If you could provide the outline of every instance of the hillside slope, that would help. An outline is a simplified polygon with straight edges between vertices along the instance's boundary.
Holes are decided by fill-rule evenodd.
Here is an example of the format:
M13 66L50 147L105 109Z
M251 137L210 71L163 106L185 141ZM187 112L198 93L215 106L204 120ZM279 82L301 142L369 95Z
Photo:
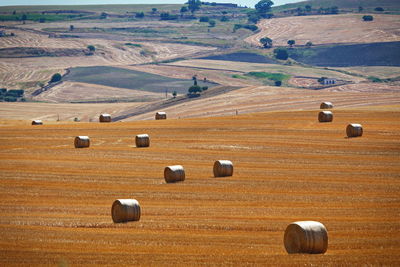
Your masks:
M374 21L365 23L362 19L363 14L344 14L342 15L306 16L292 17L288 17L265 20L263 20L257 25L262 31L245 39L245 41L254 45L260 46L260 39L267 36L273 40L274 46L287 46L287 41L292 39L296 41L296 45L304 45L309 41L316 45L323 44L350 43L364 43L381 42L400 41L400 34L398 30L400 27L400 20L398 15L374 15Z

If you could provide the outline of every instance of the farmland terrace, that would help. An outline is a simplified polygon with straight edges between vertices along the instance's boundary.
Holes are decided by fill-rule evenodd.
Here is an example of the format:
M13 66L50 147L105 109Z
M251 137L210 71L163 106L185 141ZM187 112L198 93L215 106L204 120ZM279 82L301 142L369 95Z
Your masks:
M74 124L62 123L34 126L27 123L2 120L0 130L0 205L1 265L76 265L89 264L163 266L224 265L337 265L399 265L400 211L399 178L400 130L398 106L380 106L373 109L335 109L333 123L317 123L318 110L262 113L213 118L115 123L82 123ZM322 222L328 228L329 244L327 253L322 255L287 255L283 245L283 232L289 223L301 220L314 220ZM140 203L143 212L140 221L118 224L112 222L110 212L112 202L119 198L136 198ZM167 185L162 176L164 167L181 163L186 171L186 181ZM213 161L228 158L234 165L234 176L225 178L212 178ZM345 138L345 127L350 121L364 125L364 136L357 138ZM133 142L135 134L148 133L151 138L151 147L137 149ZM84 149L74 149L73 138L78 135L88 135L91 139L91 147Z

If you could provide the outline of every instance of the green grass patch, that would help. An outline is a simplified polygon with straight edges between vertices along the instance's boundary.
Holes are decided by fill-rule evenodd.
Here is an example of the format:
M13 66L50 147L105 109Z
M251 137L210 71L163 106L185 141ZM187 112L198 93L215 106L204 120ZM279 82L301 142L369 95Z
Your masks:
M259 79L268 79L274 81L285 81L289 79L291 75L279 73L278 73L258 72L250 72L244 75L252 77Z
M236 74L234 74L230 77L238 79L247 79L247 77L242 75Z
M139 44L129 43L125 43L126 47L127 46L139 47L139 48L143 46Z

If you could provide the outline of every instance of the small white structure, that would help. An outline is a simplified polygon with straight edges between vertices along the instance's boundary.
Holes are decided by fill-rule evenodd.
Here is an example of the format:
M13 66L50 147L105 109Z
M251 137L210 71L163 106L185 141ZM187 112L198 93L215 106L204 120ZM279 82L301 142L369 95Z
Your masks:
M337 80L333 78L324 78L321 83L324 85L329 85L336 84L337 82Z

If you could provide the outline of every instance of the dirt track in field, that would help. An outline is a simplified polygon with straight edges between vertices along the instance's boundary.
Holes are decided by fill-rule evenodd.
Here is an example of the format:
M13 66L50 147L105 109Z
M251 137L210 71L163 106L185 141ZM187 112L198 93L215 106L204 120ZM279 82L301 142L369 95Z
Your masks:
M27 125L11 125L2 120L0 131L0 212L0 265L48 265L63 264L78 265L91 264L163 266L224 265L342 265L399 265L400 211L400 187L399 176L400 136L399 109L392 110L378 106L374 111L351 109L334 109L334 123L317 123L318 110L287 112L258 113L231 117L102 124L88 123L33 126ZM327 227L329 234L329 246L326 255L287 255L283 246L283 232L288 223L299 220L318 220ZM111 203L118 198L136 198L143 208L141 221L113 225L110 214ZM162 177L164 166L182 164L186 171L186 182L166 185ZM230 159L234 164L234 177L212 178L212 163L218 159ZM350 121L364 125L364 137L345 139L345 127ZM151 148L137 149L134 145L134 135L147 132L151 138ZM73 149L73 138L77 135L89 135L93 144L88 149Z
M379 42L400 41L400 21L397 15L383 15L373 14L374 21L370 22L363 22L362 19L363 14L345 14L341 15L308 16L277 18L278 19L263 20L257 25L262 31L245 39L246 42L257 46L261 46L259 40L264 37L268 37L272 39L275 46L287 46L287 41L293 39L299 45L304 45L309 41L315 44L350 43L364 43Z

